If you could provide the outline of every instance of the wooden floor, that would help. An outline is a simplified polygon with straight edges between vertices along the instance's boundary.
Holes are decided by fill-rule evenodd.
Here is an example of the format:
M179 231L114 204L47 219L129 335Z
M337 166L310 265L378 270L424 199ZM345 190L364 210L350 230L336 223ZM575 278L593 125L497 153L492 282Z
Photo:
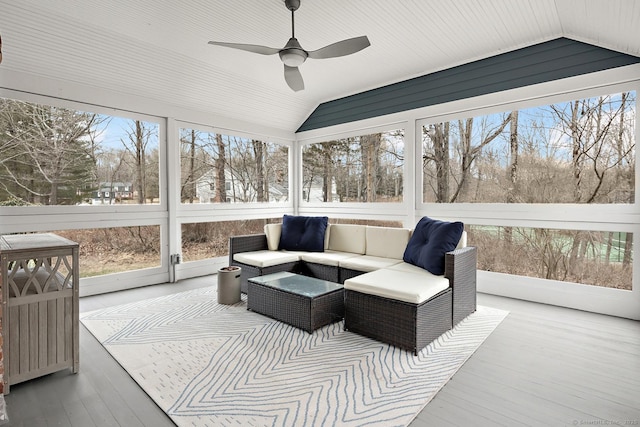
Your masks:
M640 425L640 322L481 294L477 297L479 304L509 310L510 314L411 424L412 427L453 426L532 426ZM173 426L172 422L119 366L83 326L80 335L80 372L75 375L65 371L13 386L9 395L5 396L10 426L34 427L39 426L148 426L152 427ZM215 281L215 276L187 280L174 284L159 285L80 299L81 312L210 285Z

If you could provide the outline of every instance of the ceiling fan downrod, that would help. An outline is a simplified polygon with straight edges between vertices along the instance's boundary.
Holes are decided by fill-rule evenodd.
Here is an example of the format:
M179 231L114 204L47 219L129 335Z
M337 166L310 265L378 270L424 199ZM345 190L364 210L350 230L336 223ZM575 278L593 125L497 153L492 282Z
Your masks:
M299 8L300 4L300 0L283 0L285 1L285 5L287 9L291 11L291 14L292 38L295 38L295 34L294 15L295 11Z

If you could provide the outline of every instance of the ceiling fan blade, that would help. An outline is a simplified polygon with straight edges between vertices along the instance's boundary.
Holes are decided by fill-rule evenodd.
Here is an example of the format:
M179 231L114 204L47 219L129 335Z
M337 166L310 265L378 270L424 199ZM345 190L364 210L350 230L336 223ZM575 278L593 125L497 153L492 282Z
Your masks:
M259 45L246 44L230 43L210 41L209 44L215 45L247 51L264 55L270 55L278 53L281 49L277 48L273 48Z
M308 51L308 58L319 59L323 59L343 56L355 53L371 45L367 37L368 36L361 36L334 43L314 51Z
M298 67L291 67L284 64L284 76L286 81L290 88L296 92L304 89L304 82L301 74Z

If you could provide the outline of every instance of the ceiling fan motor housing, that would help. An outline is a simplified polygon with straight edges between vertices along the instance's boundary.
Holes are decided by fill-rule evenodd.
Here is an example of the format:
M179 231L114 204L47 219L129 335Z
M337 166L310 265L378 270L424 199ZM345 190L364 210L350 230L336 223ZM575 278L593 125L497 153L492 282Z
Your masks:
M286 6L290 11L294 11L298 9L300 5L300 0L284 0Z
M308 54L301 46L296 38L290 38L284 48L280 50L279 54L280 58L285 65L292 67L296 67L304 63L308 56Z

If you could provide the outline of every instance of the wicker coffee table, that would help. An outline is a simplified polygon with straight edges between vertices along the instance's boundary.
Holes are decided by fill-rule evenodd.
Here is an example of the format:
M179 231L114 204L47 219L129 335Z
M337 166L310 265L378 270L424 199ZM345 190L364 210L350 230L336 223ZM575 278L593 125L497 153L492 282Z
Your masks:
M248 279L247 308L255 312L262 314L312 333L316 329L342 319L344 315L344 290L342 285L336 283L288 272L280 272Z

